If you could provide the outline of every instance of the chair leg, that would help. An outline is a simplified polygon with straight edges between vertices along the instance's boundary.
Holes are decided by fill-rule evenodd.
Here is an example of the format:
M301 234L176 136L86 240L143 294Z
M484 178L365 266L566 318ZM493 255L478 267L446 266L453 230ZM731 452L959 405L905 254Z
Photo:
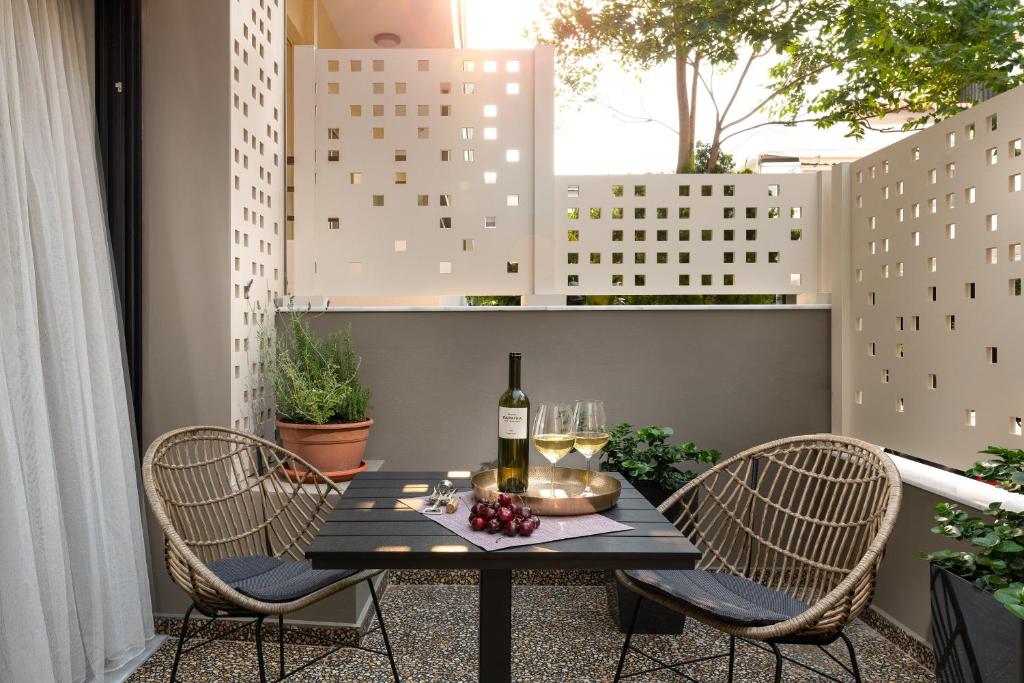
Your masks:
M728 666L728 682L733 683L735 656L735 636L730 636Z
M194 604L189 607L184 616L182 625L177 645L176 652L172 665L170 676L170 683L176 683L176 676L189 623L190 616L194 608Z
M264 662L262 631L262 626L265 616L260 616L256 619L255 626L255 632L257 656L259 671L259 679L261 683L266 683L266 676Z
M279 640L280 678L284 680L285 674L285 661L284 638L284 615L280 614L278 620L279 621L278 630Z
M770 642L768 643L775 654L776 660L774 683L781 683L782 679L783 658L780 649L775 643Z
M386 630L385 624L379 601L372 579L371 577L367 582L369 586L376 615L391 668L395 682L400 683L400 677Z
M621 678L621 675L630 645L640 606L644 598L638 595L630 621L623 647L621 652L614 679L614 683L618 683Z
M840 632L840 637L846 645L848 650L851 663L851 672L856 683L860 683L862 681L856 656L854 647L851 641L845 633L846 632Z

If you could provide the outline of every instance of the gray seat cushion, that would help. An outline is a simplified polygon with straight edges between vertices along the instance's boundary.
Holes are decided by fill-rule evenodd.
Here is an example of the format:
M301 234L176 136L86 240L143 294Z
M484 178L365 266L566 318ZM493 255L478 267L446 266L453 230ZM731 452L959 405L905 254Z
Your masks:
M783 593L734 575L694 570L630 570L625 573L632 578L683 603L697 611L721 621L740 626L765 626L784 621L805 611L808 607L803 603Z
M265 602L287 602L298 599L355 574L359 570L314 570L308 560L284 560L263 555L224 558L210 562L207 567L221 580L248 597Z

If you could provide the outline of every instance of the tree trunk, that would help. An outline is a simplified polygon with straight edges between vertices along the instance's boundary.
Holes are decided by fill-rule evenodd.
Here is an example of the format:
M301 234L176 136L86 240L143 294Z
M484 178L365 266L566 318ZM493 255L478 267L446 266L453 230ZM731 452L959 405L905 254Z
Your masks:
M716 125L714 135L710 145L709 154L706 171L708 173L715 173L719 161L721 150L721 134L722 130L720 121L716 121Z
M696 119L699 81L699 72L701 64L701 56L698 52L693 55L693 69L690 87L691 89L690 93L689 142L690 169L694 170L696 165L695 150L696 149L697 135Z
M695 109L695 102L691 101L686 64L687 52L683 47L677 47L675 60L676 78L676 91L678 114L678 144L676 173L683 173L692 168L694 144L692 118L692 113Z

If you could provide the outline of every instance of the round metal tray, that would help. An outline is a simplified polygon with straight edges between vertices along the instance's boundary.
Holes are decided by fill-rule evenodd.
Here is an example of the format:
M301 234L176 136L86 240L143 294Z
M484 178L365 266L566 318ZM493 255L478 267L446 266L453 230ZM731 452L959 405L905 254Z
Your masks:
M512 496L517 503L530 507L535 514L553 516L585 515L609 509L616 504L621 492L621 483L615 478L603 472L591 472L591 488L595 495L586 498L580 495L585 487L586 471L582 469L555 467L554 497L551 496L551 466L534 466L529 468L527 494ZM493 500L498 497L496 469L490 469L475 474L472 478L474 493L478 499Z

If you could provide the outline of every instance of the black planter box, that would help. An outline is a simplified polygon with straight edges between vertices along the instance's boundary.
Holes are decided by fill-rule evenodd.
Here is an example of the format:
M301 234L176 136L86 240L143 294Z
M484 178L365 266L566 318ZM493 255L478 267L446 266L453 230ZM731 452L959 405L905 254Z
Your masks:
M933 564L930 569L931 585L932 634L934 643L937 683L1024 683L1024 622L1013 615L990 594L976 587L970 582Z
M641 605L634 629L634 633L659 634L672 634L677 635L683 633L685 625L685 616L651 601L647 600ZM621 584L616 578L614 572L608 571L606 577L606 590L609 609L620 631L626 632L639 596ZM653 481L635 481L631 484L655 507L661 504L673 491L667 491ZM663 515L673 522L679 515L678 503Z
M667 491L654 481L630 481L634 488L650 503L656 507L671 495L674 491ZM670 521L675 521L672 517Z
M657 634L682 634L685 626L685 616L649 600L645 600L641 605L634 628L634 633ZM621 632L626 632L639 596L619 582L613 571L606 571L606 590L609 609L612 617Z

